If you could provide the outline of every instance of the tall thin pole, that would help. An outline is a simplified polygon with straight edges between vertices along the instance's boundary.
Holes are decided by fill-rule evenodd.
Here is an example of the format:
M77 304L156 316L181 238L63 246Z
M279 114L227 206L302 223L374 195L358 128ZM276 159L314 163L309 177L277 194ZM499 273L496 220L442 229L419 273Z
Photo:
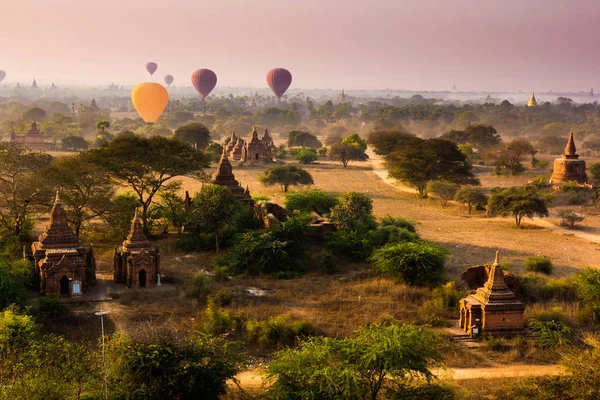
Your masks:
M101 341L102 343L103 361L104 371L104 382L105 400L108 400L107 379L106 359L105 344L105 337L103 320L103 316L109 313L104 311L100 311L95 313L95 315L97 315L101 317L101 321L102 337Z
M103 320L103 315L105 314L101 314L101 318L102 338L103 358L104 370L104 382L105 396L105 400L108 400L107 387L107 376L106 361L105 342L105 338Z

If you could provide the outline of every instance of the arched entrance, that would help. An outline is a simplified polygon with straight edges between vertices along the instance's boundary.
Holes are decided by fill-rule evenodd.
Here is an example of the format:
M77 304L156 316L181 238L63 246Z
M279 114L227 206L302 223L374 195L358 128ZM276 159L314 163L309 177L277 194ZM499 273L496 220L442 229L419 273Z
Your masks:
M259 155L257 152L255 156L256 161L260 160L259 159Z
M69 278L66 276L62 276L62 277L60 280L60 295L70 295Z
M144 287L145 289L146 285L146 272L143 268L139 273L138 281L139 285L140 288Z

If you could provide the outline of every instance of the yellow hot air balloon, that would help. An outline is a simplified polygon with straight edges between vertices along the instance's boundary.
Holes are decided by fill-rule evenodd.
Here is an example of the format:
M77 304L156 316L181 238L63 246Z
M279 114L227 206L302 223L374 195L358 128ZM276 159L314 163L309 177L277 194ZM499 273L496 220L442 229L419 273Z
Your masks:
M148 123L154 123L161 115L168 103L168 92L163 86L157 83L149 82L144 82L137 85L132 91L131 97L133 105L143 120Z

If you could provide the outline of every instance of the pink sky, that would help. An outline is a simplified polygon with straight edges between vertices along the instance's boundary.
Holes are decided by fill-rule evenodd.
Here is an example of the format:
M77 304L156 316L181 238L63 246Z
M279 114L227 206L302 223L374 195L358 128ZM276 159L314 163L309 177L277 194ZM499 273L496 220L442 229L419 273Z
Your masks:
M196 68L211 68L218 74L218 86L264 87L266 71L274 67L286 67L294 75L293 88L449 90L455 83L460 90L565 91L600 89L600 0L195 0L3 0L0 17L0 69L6 70L8 82L30 82L35 76L39 83L134 84L149 78L143 67L148 60L159 64L155 81L168 73L175 75L175 85L190 85L189 77Z

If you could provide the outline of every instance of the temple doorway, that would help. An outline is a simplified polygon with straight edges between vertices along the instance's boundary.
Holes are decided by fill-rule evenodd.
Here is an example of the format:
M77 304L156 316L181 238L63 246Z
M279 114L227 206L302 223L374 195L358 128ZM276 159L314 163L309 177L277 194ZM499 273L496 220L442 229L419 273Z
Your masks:
M138 283L139 281L139 287L142 288L142 287L145 288L146 286L146 272L143 268L139 273L139 278Z
M69 280L70 279L66 276L62 276L62 277L60 280L60 295L70 295Z
M256 161L260 160L259 159L259 155L257 152L255 156Z

